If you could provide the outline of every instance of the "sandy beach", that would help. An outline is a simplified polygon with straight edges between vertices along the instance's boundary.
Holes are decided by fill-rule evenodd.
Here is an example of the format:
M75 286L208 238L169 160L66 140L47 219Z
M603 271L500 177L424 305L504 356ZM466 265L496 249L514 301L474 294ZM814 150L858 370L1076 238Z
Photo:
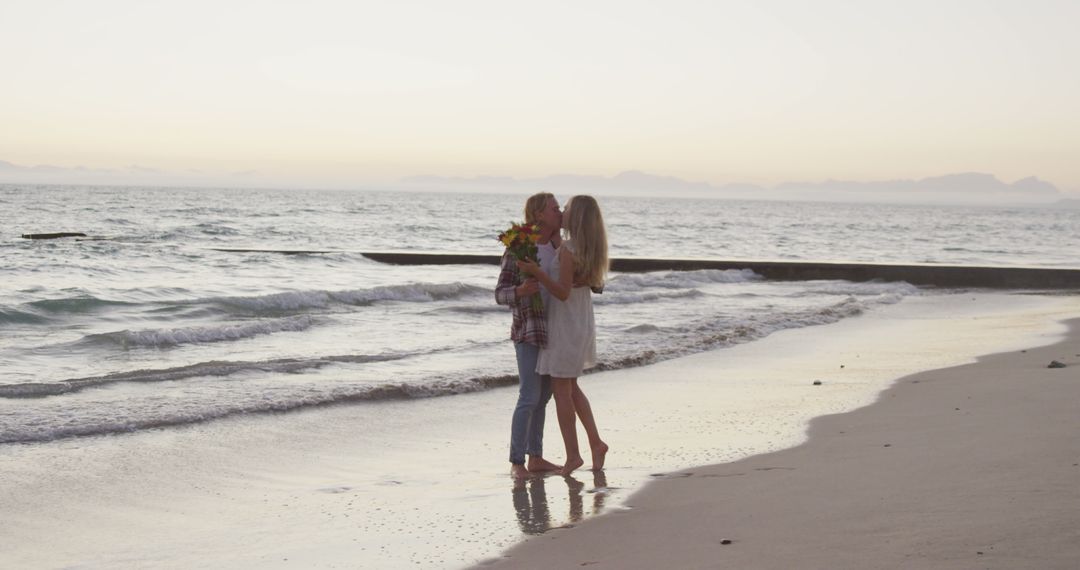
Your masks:
M1020 349L1056 344L1065 332L1061 317L1080 316L1080 302L1073 296L983 292L914 297L838 323L780 331L760 340L643 367L587 375L583 381L612 452L601 476L582 469L571 478L549 477L515 483L508 475L506 430L516 391L511 388L439 398L326 407L291 413L242 416L183 427L0 448L0 535L5 539L0 566L16 568L238 568L460 568L502 560L505 567L576 567L589 562L611 567L940 567L954 559L958 567L1014 567L1050 567L1068 557L1066 529L1075 529L1077 464L1075 401L1080 350ZM978 363L966 380L928 380L969 368L930 373L927 381L904 380L882 400L894 409L879 405L813 422L811 443L803 447L811 419L866 407L899 378L917 372L967 364L983 353L1004 352ZM546 434L546 456L561 460L562 446L551 407ZM1065 359L1068 369L1045 370L1050 358Z
M971 364L925 372L902 378L872 406L813 420L805 445L734 462L664 474L628 500L628 508L527 542L485 568L937 568L1077 568L1080 563L1080 419L1080 320L1071 320L1067 339L1050 346L988 355ZM1053 359L1068 367L1048 369Z

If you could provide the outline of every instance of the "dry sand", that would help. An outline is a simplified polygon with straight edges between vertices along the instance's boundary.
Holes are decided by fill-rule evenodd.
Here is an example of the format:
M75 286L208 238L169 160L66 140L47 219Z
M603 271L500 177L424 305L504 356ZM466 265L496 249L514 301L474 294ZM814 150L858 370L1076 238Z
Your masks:
M812 422L807 442L797 447L729 463L666 474L628 499L629 509L590 519L571 529L550 532L519 545L483 568L861 568L1003 568L1080 569L1080 320L1072 320L1066 340L1047 347L985 356L975 363L921 373L901 379L874 404L849 413L820 417ZM1065 363L1067 368L1047 369L1052 359Z

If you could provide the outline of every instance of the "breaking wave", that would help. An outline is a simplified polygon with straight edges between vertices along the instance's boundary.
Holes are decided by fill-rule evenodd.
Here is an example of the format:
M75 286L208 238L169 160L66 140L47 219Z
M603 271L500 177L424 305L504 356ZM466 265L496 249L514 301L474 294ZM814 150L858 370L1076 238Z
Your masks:
M188 344L210 343L241 340L281 332L298 332L310 328L314 322L313 318L306 316L278 319L267 319L249 322L224 324L215 326L207 326L133 331L127 330L90 335L82 340L86 343L111 342L126 348L137 347L153 347L162 348Z

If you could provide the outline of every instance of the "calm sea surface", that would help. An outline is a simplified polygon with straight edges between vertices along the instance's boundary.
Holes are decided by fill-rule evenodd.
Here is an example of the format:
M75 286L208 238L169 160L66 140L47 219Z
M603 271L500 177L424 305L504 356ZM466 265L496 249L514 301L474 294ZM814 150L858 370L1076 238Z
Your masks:
M0 186L0 443L29 442L193 423L236 414L286 410L332 403L447 396L515 383L508 309L494 304L495 265L394 267L366 260L360 251L406 250L500 254L496 234L521 216L524 195L50 187ZM1016 208L980 208L623 198L602 198L613 256L823 260L1080 267L1080 212ZM754 340L779 330L837 321L916 295L937 293L903 283L767 282L748 270L614 274L604 294L595 298L600 359L609 368L625 367ZM105 240L23 240L19 234L77 230ZM315 250L332 252L300 255L222 251L218 249Z

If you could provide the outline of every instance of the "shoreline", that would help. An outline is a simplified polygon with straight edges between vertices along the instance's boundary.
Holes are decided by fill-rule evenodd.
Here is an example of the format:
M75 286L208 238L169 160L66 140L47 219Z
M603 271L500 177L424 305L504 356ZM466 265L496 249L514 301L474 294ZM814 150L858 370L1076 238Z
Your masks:
M628 498L628 509L591 519L573 529L531 539L476 567L707 568L1075 568L1080 554L1080 420L1074 405L1080 398L1080 319L1072 318L1064 339L1051 345L985 355L968 364L916 373L899 379L872 404L852 411L813 419L805 442L795 447L735 461L665 474ZM1062 370L1046 368L1051 359L1067 364Z

